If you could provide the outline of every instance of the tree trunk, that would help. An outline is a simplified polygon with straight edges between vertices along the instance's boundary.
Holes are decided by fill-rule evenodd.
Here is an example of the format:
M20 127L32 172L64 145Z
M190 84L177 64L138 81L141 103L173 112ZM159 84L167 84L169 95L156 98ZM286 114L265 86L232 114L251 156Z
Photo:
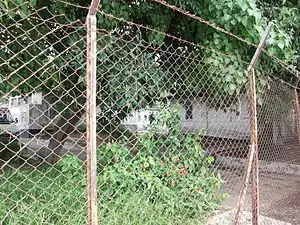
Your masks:
M50 149L52 153L48 156L47 161L53 164L57 162L60 158L61 154L61 151L70 133L71 133L75 130L76 124L80 119L84 113L84 109L77 109L75 113L71 116L65 117L67 116L63 117L60 118L55 126L54 133L49 142L48 149Z

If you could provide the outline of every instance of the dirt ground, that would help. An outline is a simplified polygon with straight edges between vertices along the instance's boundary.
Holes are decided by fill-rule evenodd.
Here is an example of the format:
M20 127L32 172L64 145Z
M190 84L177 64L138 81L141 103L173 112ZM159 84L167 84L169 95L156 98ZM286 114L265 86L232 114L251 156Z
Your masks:
M260 175L260 214L271 218L291 223L291 224L298 225L300 224L300 177L293 176L287 175L269 174L265 173ZM225 184L224 191L230 195L228 199L222 204L222 209L225 210L236 208L239 192L242 186L242 179L239 175L232 173L230 178L230 182ZM247 194L245 202L244 210L251 211L251 186L250 184Z

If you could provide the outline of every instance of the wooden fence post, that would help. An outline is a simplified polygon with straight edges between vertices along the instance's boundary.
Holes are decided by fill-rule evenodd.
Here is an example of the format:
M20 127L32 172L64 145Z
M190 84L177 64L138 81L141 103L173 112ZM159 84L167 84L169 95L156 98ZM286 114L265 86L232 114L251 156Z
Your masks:
M97 166L96 157L96 116L96 86L97 88L96 79L96 65L97 53L96 46L97 42L96 37L97 30L96 19L96 14L99 4L100 0L92 0L90 8L88 13L86 22L87 30L87 65L86 70L87 100L86 122L87 124L87 177L88 199L88 225L98 225L98 219L97 212L98 208L97 197L97 179L96 164Z

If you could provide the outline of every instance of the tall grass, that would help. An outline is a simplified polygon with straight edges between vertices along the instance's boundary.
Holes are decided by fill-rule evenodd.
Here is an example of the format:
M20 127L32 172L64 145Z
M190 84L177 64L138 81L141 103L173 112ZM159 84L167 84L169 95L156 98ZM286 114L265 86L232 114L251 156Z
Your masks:
M86 191L85 178L79 179L73 179L62 174L61 171L54 168L49 169L45 168L36 170L35 169L8 169L0 179L0 220L3 225L37 225L48 224L79 225L86 224L87 218L87 195ZM153 203L145 196L140 192L125 194L112 201L102 201L101 193L99 193L99 224L130 224L134 225L143 224L155 225L192 224L203 224L203 217L201 213L193 218L190 218L186 215L174 215L166 210L166 206L160 203Z

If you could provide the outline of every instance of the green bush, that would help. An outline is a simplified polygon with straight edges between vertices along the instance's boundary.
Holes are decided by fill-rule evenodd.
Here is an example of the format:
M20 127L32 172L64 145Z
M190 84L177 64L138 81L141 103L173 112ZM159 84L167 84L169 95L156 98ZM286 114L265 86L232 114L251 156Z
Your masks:
M209 169L214 158L204 156L202 147L198 140L203 134L180 134L178 111L164 113L154 121L153 126L137 140L137 146L138 152L133 153L123 142L110 143L101 147L98 151L98 161L99 165L98 174L99 217L102 224L162 225L175 224L203 224L204 217L217 207L222 199L219 190L221 183L220 177ZM5 171L5 175L0 177L0 221L8 225L27 224L33 225L44 224L60 224L73 225L86 223L87 215L87 199L86 170L83 163L75 156L69 155L62 158L55 167L47 168L21 168L17 169L11 168ZM157 129L166 124L170 131L162 136L157 134Z
M8 137L1 134L0 135L0 159L5 160L3 161L7 161L9 160L20 151L21 147L21 146L20 142L16 139L11 139Z
M216 208L220 203L223 196L219 195L219 190L221 185L221 181L220 177L212 172L209 168L214 159L211 157L204 156L204 152L199 140L203 134L197 133L182 134L180 130L180 119L178 111L174 110L170 112L163 110L162 114L155 120L147 132L138 139L137 144L137 153L133 154L131 150L122 143L111 143L100 148L98 152L99 160L102 169L99 178L99 183L100 193L106 193L103 197L104 201L114 201L124 195L130 196L136 193L147 197L147 201L155 205L159 204L164 206L162 210L164 214L171 218L175 216L192 218L200 213L204 216ZM169 129L168 133L163 135L157 135L164 125Z

